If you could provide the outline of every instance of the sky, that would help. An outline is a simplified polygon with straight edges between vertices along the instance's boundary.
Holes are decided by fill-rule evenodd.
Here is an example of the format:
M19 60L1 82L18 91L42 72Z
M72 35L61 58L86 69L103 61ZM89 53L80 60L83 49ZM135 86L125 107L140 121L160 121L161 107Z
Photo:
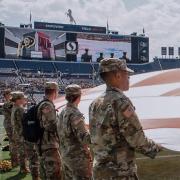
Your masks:
M141 34L144 28L147 36L149 36L150 40L150 60L155 56L160 56L161 50L161 46L175 46L175 56L177 56L177 48L180 47L180 0L0 0L0 21L6 25L11 26L19 26L20 23L28 23L30 11L32 12L32 20L49 22L64 23L69 23L67 16L65 14L70 8L77 23L81 25L88 25L107 26L107 19L111 30L118 30L120 34L130 34L134 32Z

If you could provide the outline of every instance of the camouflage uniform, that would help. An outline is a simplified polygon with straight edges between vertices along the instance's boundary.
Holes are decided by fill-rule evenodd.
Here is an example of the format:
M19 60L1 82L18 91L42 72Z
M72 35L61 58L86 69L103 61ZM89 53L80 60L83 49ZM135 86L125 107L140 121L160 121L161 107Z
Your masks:
M41 167L41 175L42 179L51 180L60 180L61 178L61 159L59 151L59 141L57 131L57 118L56 111L55 107L53 103L47 100L41 103L38 109L38 115L40 122L41 127L45 129L44 130L43 136L38 145L40 149ZM57 89L57 84L52 82L48 82L50 83L46 83L46 87L44 88L51 89Z
M29 162L29 168L32 176L32 180L39 180L40 173L39 170L39 165L40 167L38 152L37 144L35 143L30 142L25 140L25 149L27 154L27 158ZM28 107L28 105L25 110L27 113ZM31 107L30 105L29 107Z
M26 152L28 156L27 156L29 163L29 167L31 172L32 178L32 180L38 180L39 176L40 176L39 169L39 164L38 153L36 144L29 142L25 141L25 144Z
M22 118L23 120L24 109L20 106L18 106L14 104L12 110L11 117L11 121L13 129L13 136L17 150L19 159L20 171L23 172L27 171L27 155L25 149L25 144L23 135ZM24 94L21 92L15 92L11 95L13 96L13 101L16 101L18 99L25 98Z
M11 117L11 112L13 105L13 103L11 102L5 102L2 108L3 110L4 120L4 124L3 124L7 135L9 139L9 143L10 151L11 162L13 167L17 165L18 163L17 150L15 145L14 142L12 134L12 130Z
M58 130L60 141L60 151L62 156L62 160L66 167L67 168L65 173L65 179L68 180L72 179L75 180L90 180L92 175L92 162L90 152L88 148L88 146L91 142L89 133L85 125L84 119L83 115L73 103L68 103L65 108L64 108L60 114L60 116L58 124ZM81 88L77 85L69 85L65 90L66 94L73 95L80 95L81 93ZM67 177L67 173L70 177ZM68 173L72 173L71 175Z
M137 174L137 169L135 159L135 150L149 157L154 158L159 150L160 152L160 147L151 140L147 139L144 133L141 125L139 121L138 117L135 112L135 108L129 98L125 96L123 92L119 89L107 86L106 92L95 100L90 106L89 110L90 120L89 120L92 145L93 150L94 154L93 171L93 175L95 180L134 180L138 179ZM109 59L107 60L102 60L100 66L100 72L109 72L115 70L119 70L130 71L126 66L126 62L113 59Z

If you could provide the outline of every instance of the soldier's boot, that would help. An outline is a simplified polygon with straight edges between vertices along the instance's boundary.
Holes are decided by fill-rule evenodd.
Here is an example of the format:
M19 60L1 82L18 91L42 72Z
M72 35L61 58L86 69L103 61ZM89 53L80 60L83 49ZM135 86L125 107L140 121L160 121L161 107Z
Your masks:
M16 162L11 162L12 166L12 168L14 168L18 167L19 164Z
M92 180L92 177L84 177L78 176L74 176L73 179L76 180Z
M32 174L32 180L41 180L39 176L33 176Z
M16 167L19 163L19 160L17 152L17 149L12 147L12 145L11 143L10 150L10 154L12 165L13 163Z
M27 166L26 162L22 163L24 164L20 164L20 173L25 174L31 173L30 172L30 171L28 167Z
M19 165L19 161L17 157L13 157L13 155L11 156L11 160L12 168L18 167L17 166Z
M38 168L33 168L35 169L30 169L31 171L32 180L41 180L39 170L38 172Z
M20 174L26 174L30 173L30 170L27 168L21 168L20 170Z

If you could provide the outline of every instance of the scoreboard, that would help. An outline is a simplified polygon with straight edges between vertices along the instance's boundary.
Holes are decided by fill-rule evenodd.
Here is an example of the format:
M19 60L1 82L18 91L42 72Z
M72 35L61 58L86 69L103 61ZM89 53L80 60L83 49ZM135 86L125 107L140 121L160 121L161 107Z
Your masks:
M61 61L94 62L98 61L99 58L104 58L113 57L120 58L125 57L128 63L144 63L149 62L149 38L144 36L126 35L110 34L106 34L106 27L90 26L70 25L63 24L45 23L35 22L35 29L28 28L6 27L0 27L0 58L27 59L31 60L32 59L59 60Z

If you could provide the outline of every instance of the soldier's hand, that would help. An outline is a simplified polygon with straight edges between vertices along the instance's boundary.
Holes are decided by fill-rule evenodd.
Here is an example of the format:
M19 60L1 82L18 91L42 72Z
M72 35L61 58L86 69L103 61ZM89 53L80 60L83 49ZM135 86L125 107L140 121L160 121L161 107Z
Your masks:
M158 153L163 150L163 147L159 144L155 144L154 149L153 147L153 151L147 153L146 155L153 159L156 157L157 153Z
M158 150L159 153L160 151L164 150L164 148L161 144L157 144L159 152Z

